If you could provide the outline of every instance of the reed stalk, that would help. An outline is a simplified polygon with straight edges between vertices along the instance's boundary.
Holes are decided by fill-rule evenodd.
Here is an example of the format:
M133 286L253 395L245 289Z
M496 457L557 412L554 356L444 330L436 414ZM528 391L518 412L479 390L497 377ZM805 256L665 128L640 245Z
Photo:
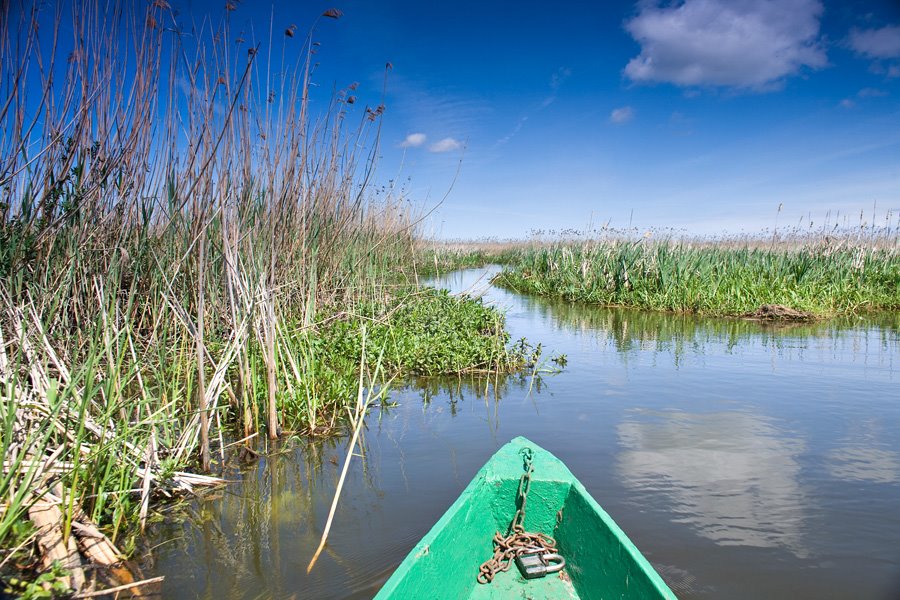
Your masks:
M342 430L349 419L355 432L347 457L351 456L375 389L395 375L514 370L526 361L508 348L502 315L474 300L415 290L404 273L415 271L417 220L398 190L374 191L383 103L364 104L354 83L323 97L313 82L317 30L340 13L329 10L302 36L248 43L229 31L227 16L195 26L190 36L166 2L106 5L98 0L55 4L25 3L0 3L0 440L4 458L0 481L0 552L27 552L29 509L48 498L59 507L61 538L79 538L83 562L109 564L132 552L155 501L223 482L190 469L210 470L214 451L224 460L227 437L239 437L247 444L264 430L273 439L283 427L314 436ZM97 532L106 551L87 555L88 533ZM366 344L382 349L378 361L362 351ZM371 373L363 398L361 372Z
M304 42L285 37L286 57L260 60L263 43L243 44L229 31L224 13L219 23L199 24L189 37L166 2L108 5L91 0L67 4L3 3L0 7L0 383L3 465L0 481L0 548L15 548L31 534L24 526L30 508L61 485L60 523L63 537L98 524L110 541L132 547L137 524L145 524L152 499L221 481L185 471L197 456L200 469L209 471L213 446L225 447L222 426L237 421L245 439L258 432L260 408L270 437L278 434L281 389L299 389L310 374L285 359L299 354L292 332L298 314L312 330L321 308L354 302L393 277L379 266L406 260L414 233L397 197L375 198L370 193L381 108L350 100L352 85L327 98L315 92L311 73L317 21ZM342 414L342 403L316 398L309 412L289 419L311 429ZM323 102L324 111L312 111L312 102Z
M306 569L307 574L311 572L325 546L353 454L363 427L365 416L376 397L384 393L384 388L376 392L373 388L372 382L380 381L378 376L382 365L383 349L376 362L375 370L367 386L364 376L366 368L366 336L364 328L362 335L363 344L360 360L359 379L355 405L351 420L353 425L351 438L348 446L346 455L320 541ZM389 385L389 381L384 385Z

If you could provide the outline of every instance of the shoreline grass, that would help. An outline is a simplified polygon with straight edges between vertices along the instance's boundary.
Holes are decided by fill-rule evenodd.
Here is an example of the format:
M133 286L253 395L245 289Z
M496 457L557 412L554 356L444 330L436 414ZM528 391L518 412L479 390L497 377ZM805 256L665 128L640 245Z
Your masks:
M880 233L868 237L835 235L767 243L754 239L692 242L688 240L614 239L558 242L521 249L492 283L515 291L582 303L717 316L741 316L751 314L764 305L781 305L819 318L870 311L900 309L900 245L895 233L886 237Z

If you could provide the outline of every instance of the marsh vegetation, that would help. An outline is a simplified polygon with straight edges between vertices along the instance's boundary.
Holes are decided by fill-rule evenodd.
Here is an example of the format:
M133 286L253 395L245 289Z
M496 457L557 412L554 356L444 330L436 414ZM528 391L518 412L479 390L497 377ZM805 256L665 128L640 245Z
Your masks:
M474 300L416 288L416 216L398 187L374 187L383 105L380 98L360 100L354 82L324 98L314 90L316 30L342 15L334 9L321 14L305 33L291 25L267 47L244 40L221 22L186 25L165 2L114 8L89 1L59 8L4 4L0 12L2 63L0 122L0 438L4 460L0 489L0 565L8 592L24 595L91 587L96 571L85 571L83 561L111 566L132 553L154 503L221 480L203 475L223 460L230 441L296 434L322 435L342 432L361 385L375 389L396 375L515 370L528 358L508 346L501 313ZM22 583L20 575L50 570L50 581ZM105 556L92 552L95 539L104 542Z
M859 226L836 224L819 228L807 227L739 237L702 238L664 233L602 230L590 232L571 232L539 236L530 242L488 243L483 246L448 244L434 247L434 264L470 266L492 262L506 266L493 282L513 291L590 304L719 316L766 317L763 306L777 306L786 314L814 318L900 308L900 233L889 212L883 224L866 223L861 217Z

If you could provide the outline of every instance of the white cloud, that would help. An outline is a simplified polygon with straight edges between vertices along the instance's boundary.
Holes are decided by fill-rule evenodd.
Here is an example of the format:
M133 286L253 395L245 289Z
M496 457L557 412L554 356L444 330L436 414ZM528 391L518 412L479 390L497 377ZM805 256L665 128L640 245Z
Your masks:
M617 108L612 111L609 118L612 123L621 124L629 121L633 119L635 112L631 106L626 106Z
M860 99L865 100L872 98L884 97L890 94L886 91L875 88L868 87L860 89L855 96ZM849 109L856 108L857 102L851 98L846 98L841 100L839 104L842 108Z
M447 137L430 145L428 149L430 152L439 153L452 151L460 149L462 146L461 142L451 137Z
M865 30L853 29L850 34L850 46L857 53L870 58L880 59L900 57L900 26L886 26L878 29L869 29Z
M401 147L405 148L412 147L418 147L422 145L426 140L426 134L422 133L413 133L406 136L405 140L401 143Z
M713 85L760 90L770 89L778 85L785 77L796 74L802 67L819 68L827 65L827 57L818 42L820 23L823 7L820 0L685 0L675 5L646 4L636 16L625 24L625 28L641 46L641 53L627 64L624 71L626 76L637 82L668 82L683 86Z

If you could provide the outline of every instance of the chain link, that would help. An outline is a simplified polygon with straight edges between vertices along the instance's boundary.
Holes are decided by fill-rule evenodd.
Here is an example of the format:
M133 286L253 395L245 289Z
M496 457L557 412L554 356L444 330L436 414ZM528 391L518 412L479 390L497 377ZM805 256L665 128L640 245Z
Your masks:
M541 533L534 533L526 532L524 528L527 500L533 472L533 449L525 447L520 451L523 461L524 472L520 479L517 494L517 500L518 508L511 522L507 536L502 535L498 530L493 537L494 555L481 565L477 577L478 584L489 584L498 573L509 570L512 562L518 555L534 553L557 553L556 541L551 537Z

